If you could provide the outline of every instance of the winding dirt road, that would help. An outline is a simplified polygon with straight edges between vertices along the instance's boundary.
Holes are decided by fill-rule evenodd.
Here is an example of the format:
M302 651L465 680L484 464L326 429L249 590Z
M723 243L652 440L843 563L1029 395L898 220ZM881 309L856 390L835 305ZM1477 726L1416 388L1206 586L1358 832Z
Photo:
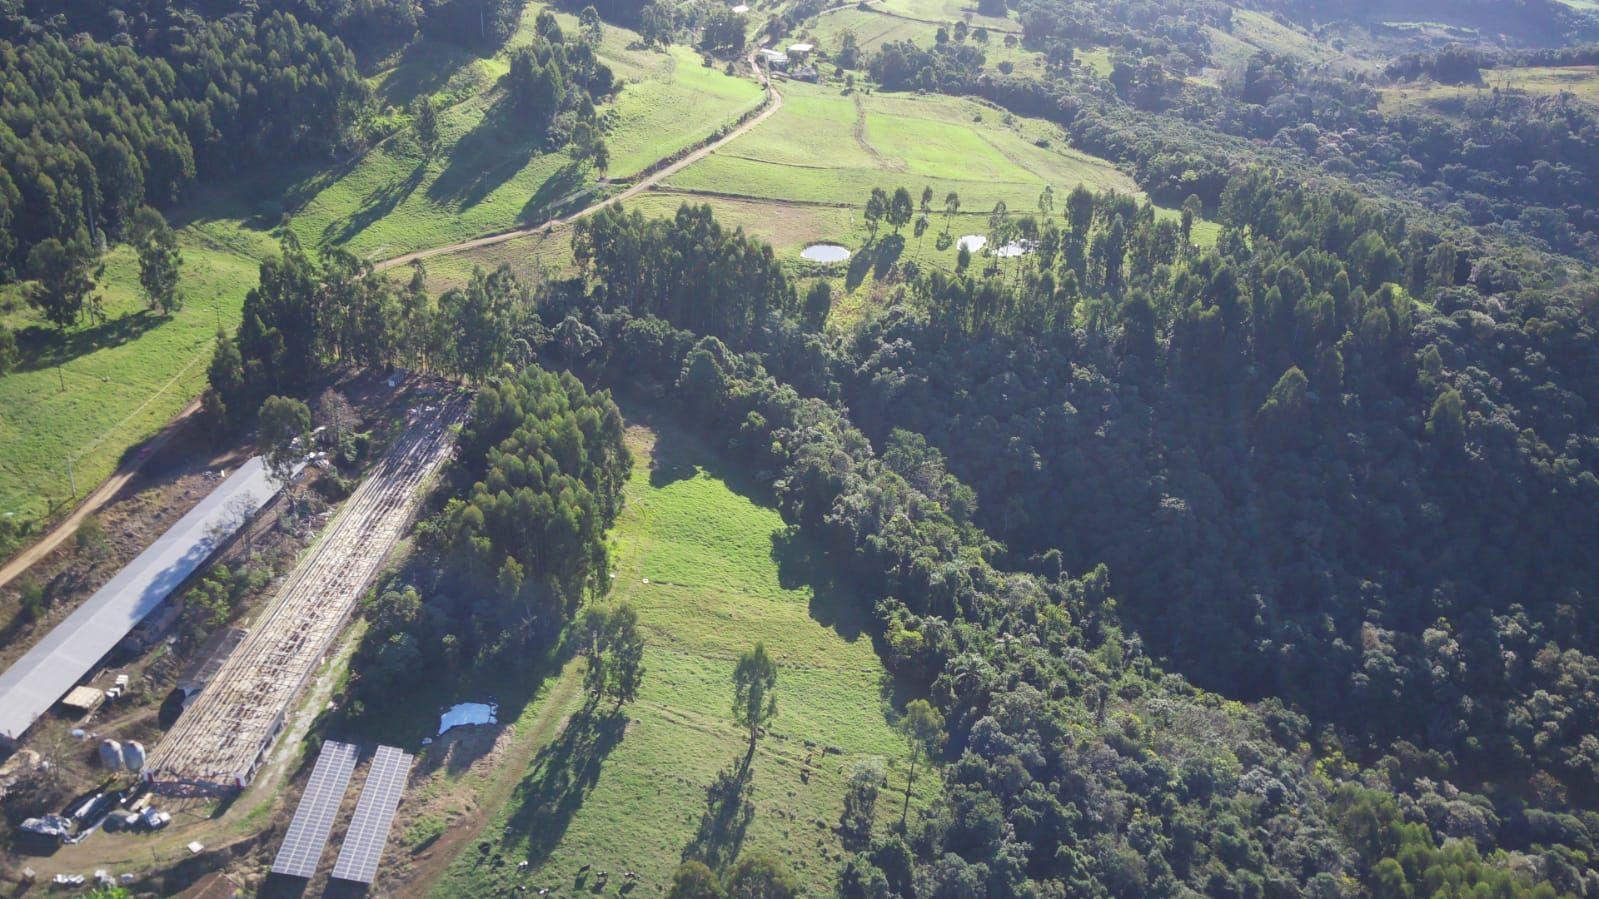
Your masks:
M766 91L765 103L758 113L724 135L690 152L670 164L642 177L622 191L565 216L551 219L534 226L493 234L448 245L419 250L375 263L373 269L380 271L437 256L494 245L540 233L548 233L567 226L610 205L632 198L669 178L758 126L781 108L783 98L756 60L757 47L746 59L761 79Z

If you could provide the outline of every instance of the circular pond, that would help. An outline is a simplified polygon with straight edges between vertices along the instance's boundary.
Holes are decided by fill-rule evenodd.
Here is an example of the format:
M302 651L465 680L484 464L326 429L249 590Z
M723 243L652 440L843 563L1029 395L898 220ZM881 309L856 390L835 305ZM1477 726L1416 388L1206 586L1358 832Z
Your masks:
M802 250L801 257L809 261L823 263L835 263L842 262L850 258L851 252L848 248L836 244L822 243L809 246Z
M970 253L975 254L981 251L988 241L986 236L978 234L969 234L961 237L957 243L958 248L963 249Z

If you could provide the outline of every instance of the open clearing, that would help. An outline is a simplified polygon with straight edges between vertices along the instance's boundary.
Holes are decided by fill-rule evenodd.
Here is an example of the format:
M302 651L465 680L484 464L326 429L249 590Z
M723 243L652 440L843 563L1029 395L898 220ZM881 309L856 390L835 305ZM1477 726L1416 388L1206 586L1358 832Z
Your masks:
M885 761L889 785L878 805L880 827L897 815L906 772L905 748L886 721L885 675L869 638L864 599L817 578L830 568L802 541L790 541L778 513L757 501L708 449L668 422L641 424L628 407L635 470L627 491L627 505L613 533L617 579L609 601L629 602L637 609L647 642L645 682L638 701L614 713L608 702L585 713L581 694L568 697L566 730L538 755L508 803L482 831L487 846L468 845L433 890L436 895L490 895L519 883L567 892L582 882L577 870L586 863L618 877L626 869L642 874L640 895L658 895L698 834L708 786L718 771L743 758L746 738L731 721L731 673L738 653L763 640L779 665L778 715L753 759L754 814L741 843L779 853L814 894L829 894L842 848L836 832L845 782L857 763ZM710 842L710 850L730 857L739 848L737 836ZM520 875L515 865L525 857L533 864ZM936 777L918 781L933 789Z
M505 69L505 55L463 63L456 55L413 51L381 82L386 95L401 101L423 77L409 72L410 67L445 68L431 73L446 101L464 90L465 98L441 110L441 153L429 161L404 130L355 160L347 169L318 173L290 189L294 231L306 245L333 244L374 260L537 222L587 200L597 188L589 163L575 160L569 151L545 152L530 141L526 127L506 114L496 82ZM619 96L599 112L615 116L606 138L612 157L611 178L625 178L700 141L760 104L764 93L754 79L703 66L697 53L679 46L667 51L635 50L636 33L608 25L598 56L627 84ZM524 15L524 41L542 4L529 4ZM558 15L567 34L579 32L575 16Z
M0 290L0 320L17 330L23 358L17 369L0 378L0 513L24 522L45 517L70 499L85 495L111 474L126 451L168 423L202 391L217 327L235 328L244 295L257 278L256 259L216 245L204 234L188 228L182 233L184 309L167 318L147 312L137 285L137 262L131 249L119 246L108 254L99 292L107 318L102 324L86 320L59 337L23 303L17 285Z
M1438 112L1449 112L1451 106L1467 99L1497 91L1519 91L1537 95L1552 95L1567 93L1584 102L1599 105L1599 65L1581 66L1502 68L1483 70L1480 85L1450 85L1426 82L1384 89L1382 93L1382 104L1385 110L1398 111L1408 106L1421 105Z

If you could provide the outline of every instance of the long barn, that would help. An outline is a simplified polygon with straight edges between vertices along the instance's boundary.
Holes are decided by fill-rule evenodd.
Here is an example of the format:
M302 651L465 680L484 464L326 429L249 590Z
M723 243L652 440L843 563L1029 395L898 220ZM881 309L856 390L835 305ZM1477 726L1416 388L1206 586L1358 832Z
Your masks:
M155 610L281 489L269 474L261 458L255 457L244 464L44 637L0 677L0 740L14 743L140 622Z

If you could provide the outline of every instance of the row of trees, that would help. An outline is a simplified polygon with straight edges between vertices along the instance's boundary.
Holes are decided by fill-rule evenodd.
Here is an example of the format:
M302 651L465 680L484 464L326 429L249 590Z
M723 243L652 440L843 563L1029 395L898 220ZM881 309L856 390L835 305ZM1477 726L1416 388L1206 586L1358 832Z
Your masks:
M508 361L530 362L539 336L523 330L532 298L528 289L507 267L488 274L476 269L466 286L450 290L435 299L425 290L425 273L418 267L405 287L374 272L370 265L341 250L326 247L314 258L286 231L280 254L261 263L258 285L246 294L241 324L233 338L219 333L204 400L208 412L225 428L247 425L263 399L270 394L304 395L340 365L371 367L406 366L469 379L482 379Z

